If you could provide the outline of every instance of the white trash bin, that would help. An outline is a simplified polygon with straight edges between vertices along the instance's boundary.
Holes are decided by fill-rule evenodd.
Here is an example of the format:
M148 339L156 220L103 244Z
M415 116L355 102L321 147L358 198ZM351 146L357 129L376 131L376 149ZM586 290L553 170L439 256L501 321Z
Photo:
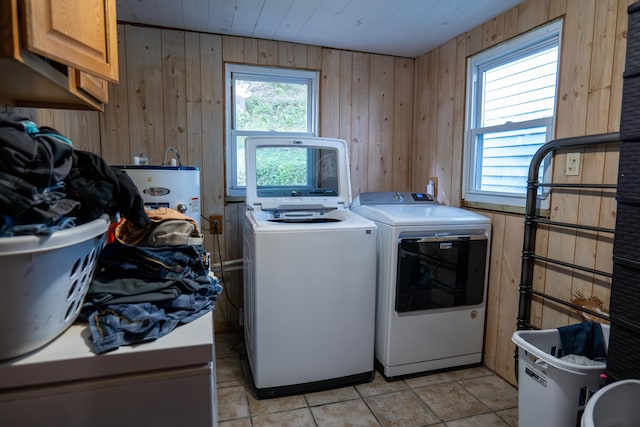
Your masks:
M640 380L636 379L628 379L614 382L604 387L594 394L588 401L583 414L581 422L581 427L633 427L640 426Z
M512 340L518 347L518 427L568 427L577 425L588 398L605 384L605 364L587 366L570 363L554 356L562 350L560 335L557 329L547 330L525 330L513 332ZM606 347L608 347L609 333L609 325L601 325Z

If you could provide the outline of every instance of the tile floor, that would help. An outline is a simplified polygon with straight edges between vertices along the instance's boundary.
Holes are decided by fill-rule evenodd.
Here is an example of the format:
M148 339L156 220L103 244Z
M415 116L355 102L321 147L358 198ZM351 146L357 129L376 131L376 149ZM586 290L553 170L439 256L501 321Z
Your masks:
M218 422L220 427L351 426L389 426L408 427L415 426L460 427L517 426L517 389L484 367L464 369L392 381L387 381L378 372L372 382L332 390L270 399L256 399L252 393L249 367L243 352L242 334L216 334L216 361Z

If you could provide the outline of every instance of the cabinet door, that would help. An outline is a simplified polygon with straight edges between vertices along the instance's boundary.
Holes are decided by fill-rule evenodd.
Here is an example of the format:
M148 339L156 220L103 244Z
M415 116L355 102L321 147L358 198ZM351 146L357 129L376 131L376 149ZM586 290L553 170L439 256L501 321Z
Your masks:
M85 92L97 100L103 103L108 103L108 83L103 79L94 76L85 72L69 68L70 75L73 74L74 84L77 89Z
M59 62L113 82L118 83L118 62L115 0L53 0L31 1L24 0L22 4L24 13L24 47L28 50Z

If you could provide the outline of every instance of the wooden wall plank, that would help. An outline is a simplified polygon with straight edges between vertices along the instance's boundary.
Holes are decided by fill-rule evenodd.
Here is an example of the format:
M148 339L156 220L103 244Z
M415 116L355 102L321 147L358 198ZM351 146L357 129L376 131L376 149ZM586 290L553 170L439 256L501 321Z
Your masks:
M99 152L100 148L100 135L99 126L100 120L97 112L87 111L74 111L54 109L18 108L0 104L0 110L3 105L7 111L12 111L22 115L35 123L39 127L47 126L53 128L62 135L71 140L75 149L93 152Z
M602 1L596 3L594 26L593 32L600 35L594 38L592 46L592 57L599 60L592 61L589 73L589 79L588 102L586 114L586 134L606 133L608 126L608 112L610 101L612 72L615 47L615 37L618 6L616 1ZM584 151L581 168L581 181L585 183L602 183L605 165L602 147L596 147ZM578 212L578 223L597 226L601 215L600 209L603 191L582 191L579 197ZM583 232L576 235L576 251L574 257L574 263L595 269L599 234ZM576 272L572 277L570 300L577 303L591 296L594 291L594 283L600 283L602 279L598 276ZM578 321L587 319L580 317L574 318Z
M141 154L147 156L151 164L161 164L164 144L163 113L161 35L159 31L151 28L128 26L126 32L126 52L127 84L129 107L129 134L130 148L129 159ZM115 98L112 102L119 102Z
M542 225L537 227L536 232L536 240L534 248L536 254L543 256L548 256L548 251L550 228L551 227ZM532 288L544 293L547 279L547 272L546 265L542 262L535 262L534 272L532 280ZM544 306L543 302L540 298L534 297L532 300L530 316L529 322L536 327L541 328L542 326L543 306Z
M323 49L319 46L306 46L307 50L307 66L309 69L313 69L317 70L321 69L322 53Z
M484 35L484 25L479 25L465 34L467 38L466 47L466 52L467 56L475 54L483 49Z
M119 84L109 84L109 99L112 101L105 105L105 110L104 114L100 114L101 147L100 151L104 159L111 164L130 164L133 160L130 154L129 141L129 106L126 61L126 50L125 35L126 27L123 25L118 25L118 48Z
M305 46L296 43L282 42L278 42L278 65L282 67L307 68L307 50Z
M505 215L505 235L518 237L506 239L503 243L502 261L501 268L500 307L518 307L518 287L520 278L522 238L524 227L524 222L521 216L513 215ZM498 313L498 319L497 334L499 343L496 360L496 372L509 381L514 383L515 379L513 351L514 346L511 340L518 313L514 310L507 310L501 309Z
M435 127L430 125L434 111L431 107L431 103L435 101L434 90L433 86L427 83L432 78L436 78L437 74L430 74L434 72L431 66L432 62L432 56L436 53L432 52L422 56L415 61L415 98L414 107L415 111L413 125L414 129L413 133L411 178L412 188L417 189L423 189L433 171L435 166L433 161L435 157L430 151L430 142L432 137L435 137Z
M223 235L217 235L205 234L205 248L211 253L212 259L218 262L226 260L228 231L227 223L228 219L224 201L225 188L224 183L224 127L224 79L223 56L223 37L217 35L199 34L199 55L200 59L199 82L201 102L201 138L199 145L201 160L201 213L207 218L211 215L223 215ZM230 303L226 293L233 294L235 288L241 288L242 283L234 282L232 276L224 276L224 295L219 299L219 303L214 313L214 320L217 330L224 330L228 328L228 322L237 320L237 312ZM235 246L237 242L232 240L231 244ZM221 271L214 271L219 276ZM191 49L195 49L195 44ZM204 219L203 224L207 223Z
M350 157L352 174L352 194L358 194L369 189L368 184L368 150L370 146L369 131L369 84L370 80L369 69L369 54L353 52L352 91L351 127L352 137L350 145Z
M566 0L549 0L548 13L548 20L551 21L556 19L560 17L566 13Z
M451 205L459 207L462 199L463 171L463 152L465 132L465 105L454 100L465 99L466 95L466 72L467 72L465 51L466 37L460 36L456 38L455 89L453 107L454 107L453 116L452 155L451 187L450 191L451 197Z
M453 156L453 140L454 96L456 92L456 61L458 57L456 51L456 42L454 38L440 48L438 67L438 81L437 108L436 112L437 118L437 128L435 146L437 156L434 175L438 177L438 201L447 205L452 205L451 192L453 188L452 182L455 178L456 182L460 178L452 176L453 170L452 166Z
M504 13L503 37L502 40L506 40L515 36L519 34L518 29L518 20L519 10L518 6L516 6Z
M586 134L606 133L608 129L609 110L610 104L613 68L616 38L616 28L618 5L618 0L605 0L596 2L596 8L594 12L594 22L592 50L592 57L598 59L591 61L589 75L586 120Z
M618 131L620 127L620 120L622 100L622 77L625 69L626 51L626 37L628 22L627 8L634 0L618 1L617 17L615 35L615 43L612 72L611 93L608 113L609 121L607 132L611 132Z
M244 64L258 64L258 41L255 39L243 38L242 48L244 52L243 58Z
M518 32L522 33L527 31L546 22L548 18L548 0L539 0L535 1L529 1L522 3L518 6Z
M202 100L202 92L200 42L200 34L188 31L185 35L185 109L186 128L185 130L186 138L186 150L185 154L189 165L200 167L202 170L202 136L203 130L202 113L203 109ZM204 183L201 181L201 188L204 188Z
M414 59L396 58L394 61L394 93L393 98L394 102L393 113L393 131L392 140L394 141L391 147L392 151L392 184L391 188L396 191L407 191L411 190L410 176L410 168L405 166L410 163L410 154L412 138L414 78Z
M503 39L503 34L505 23L505 13L497 16L483 24L483 30L484 34L483 43L483 48L487 48L492 46L502 41Z
M186 67L185 42L185 33L181 31L167 30L161 30L162 48L163 103L164 140L163 153L167 154L167 163L172 158L176 157L173 152L165 152L169 148L175 148L180 154L182 164L190 166L195 159L190 158L187 144L186 111L187 106L185 93ZM163 156L159 163L165 161Z
M438 128L437 124L439 119L439 112L440 84L434 85L433 81L439 81L440 77L440 53L441 49L438 49L429 56L428 69L428 74L432 80L429 80L433 86L430 91L428 110L431 121L427 125L427 141L429 145L427 148L428 159L427 164L429 168L426 173L422 182L423 187L431 176L438 177L438 171L439 157L437 149L438 137ZM437 197L438 202L445 199L440 199L442 192L439 187ZM445 190L444 194L448 194L448 189Z
M556 137L561 137L585 134L586 118L586 111L588 104L589 73L591 65L591 51L590 46L593 41L593 28L595 16L595 1L584 2L579 0L567 0L567 14L563 27L563 33L572 35L563 39L560 76L559 81L558 101L556 117L556 122L562 124L556 127Z
M581 159L581 180L585 183L602 183L605 163L598 147L591 147L584 150ZM583 231L576 234L574 263L590 268L595 268L598 234L594 232ZM596 226L599 224L601 191L581 191L579 196L577 222L581 224ZM579 297L592 295L594 275L582 272L574 272L571 282L571 293L568 301L574 301ZM578 317L576 321L586 320Z
M202 162L201 178L203 186L201 188L203 201L202 212L204 216L224 214L224 197L225 193L224 174L224 83L224 73L222 65L222 41L221 36L200 34L200 75L201 99L202 135L200 145L200 150Z
M335 104L324 101L329 100L335 100L339 99L340 89L340 50L326 49L322 53L322 70L320 90L321 105L320 116L320 136L335 137L339 134L340 118L340 111Z
M388 142L393 140L393 133L394 77L394 60L391 56L372 55L370 63L370 78L369 129L368 174L367 178L368 188L374 191L393 191L392 185L393 145Z
M500 300L502 263L503 257L496 254L503 254L504 237L507 232L505 229L505 216L499 215L489 214L492 224L492 236L490 253L494 255L490 257L488 286L487 287L485 337L484 342L484 363L490 369L495 370L497 354L500 349L498 337L498 330L500 307Z
M349 154L351 157L352 131L351 127L352 107L352 90L353 86L352 82L353 74L353 52L343 50L340 53L339 90L337 108L339 110L338 127L338 136L348 142L350 147ZM353 183L355 172L352 167L351 172L351 178Z
M595 268L602 271L613 272L613 256L612 258L614 236L607 233L602 233L599 237L597 242L596 251ZM600 202L600 215L598 219L598 226L610 229L614 229L616 216L617 204L614 190L604 190ZM591 308L596 310L600 309L608 314L611 286L611 279L607 279L600 277L596 277L592 291L593 303ZM603 183L616 183L618 175L619 147L609 145L606 149L605 153L603 177ZM596 306L600 303L600 307Z
M258 56L257 60L257 64L262 65L269 65L271 66L278 65L278 42L260 39L257 42Z
M229 36L226 35L222 36L223 52L223 62L242 63L245 61L244 46L244 37ZM252 63L257 62L257 54L256 56L256 61L252 61Z

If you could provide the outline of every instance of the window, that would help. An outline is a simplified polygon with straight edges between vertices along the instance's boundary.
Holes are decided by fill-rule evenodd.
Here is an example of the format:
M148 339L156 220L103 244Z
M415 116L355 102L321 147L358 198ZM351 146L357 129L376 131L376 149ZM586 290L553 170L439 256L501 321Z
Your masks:
M261 146L256 149L255 158L257 197L288 197L297 196L304 197L323 196L338 196L339 192L338 183L338 156L337 149L300 146Z
M557 21L475 55L468 60L467 100L467 117L463 195L465 202L481 203L525 207L529 164L534 153L545 143L553 138L560 42L561 21ZM541 175L549 169L549 162L545 161L542 166Z
M227 195L232 196L244 196L246 183L245 178L245 150L244 141L249 136L317 136L318 72L309 71L226 64L226 110L227 114L226 129Z

